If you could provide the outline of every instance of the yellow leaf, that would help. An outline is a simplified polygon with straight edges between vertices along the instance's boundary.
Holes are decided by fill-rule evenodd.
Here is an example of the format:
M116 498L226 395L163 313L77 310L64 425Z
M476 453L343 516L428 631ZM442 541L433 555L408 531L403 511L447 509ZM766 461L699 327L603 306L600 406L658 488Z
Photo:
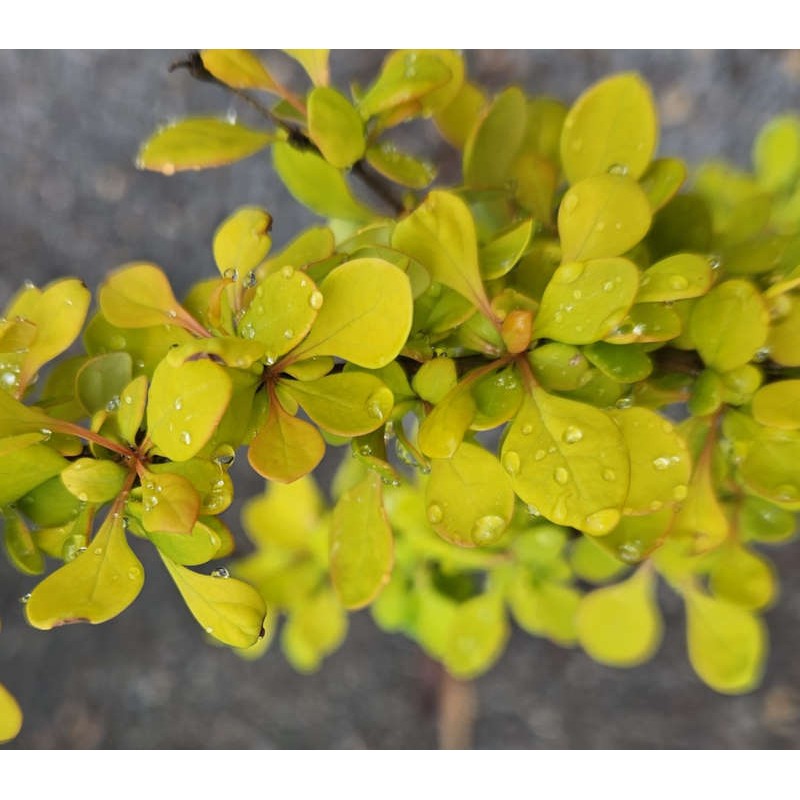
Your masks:
M106 519L86 549L73 560L58 569L36 586L24 608L27 620L33 627L46 630L62 625L77 622L102 623L118 615L136 599L143 585L144 575L141 563L127 544L121 516L113 512Z
M225 219L216 229L213 240L213 253L215 262L222 276L235 279L244 279L247 273L259 265L269 252L271 245L271 238L269 234L272 224L272 216L262 208L254 206L245 206L238 209Z
M16 700L1 683L0 686L0 745L15 738L21 729L23 720L22 712Z
M594 660L613 666L629 667L638 665L649 659L661 643L663 625L655 599L655 579L651 569L640 569L632 577L621 583L595 590L584 596L578 608L576 622L580 644Z
M197 521L201 503L199 495L189 480L181 475L164 472L159 473L149 472L143 475L142 496L143 513L142 524L147 532L162 532L188 535Z
M261 637L266 613L266 607L262 598L251 585L230 577L202 575L177 564L162 554L162 559L191 613L207 634L228 645L239 648L252 646Z
M308 115L309 135L329 164L340 169L349 167L363 156L366 144L363 124L360 116L348 100L336 90L325 86L314 88L308 97Z
M380 477L371 470L362 481L342 495L334 508L330 534L330 569L332 582L344 607L351 610L370 604L388 581L391 574L394 559L392 530L384 510Z
M223 83L233 88L244 89L259 89L272 92L276 91L277 85L262 63L251 51L240 49L216 49L201 51L200 55L204 66L213 76Z
M315 86L326 86L329 82L329 66L328 64L330 51L326 49L286 49L285 52L299 63L305 70L311 79Z

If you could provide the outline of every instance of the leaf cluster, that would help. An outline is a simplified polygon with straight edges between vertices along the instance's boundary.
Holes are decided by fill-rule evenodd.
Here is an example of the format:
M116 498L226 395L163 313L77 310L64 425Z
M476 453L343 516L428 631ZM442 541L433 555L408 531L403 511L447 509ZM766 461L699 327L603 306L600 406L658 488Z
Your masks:
M298 670L313 671L345 638L349 610L368 607L381 628L405 633L459 678L478 676L501 656L513 620L525 630L619 667L640 664L656 652L663 630L656 592L660 580L685 600L688 658L700 678L719 692L740 693L757 686L768 646L761 614L778 595L774 568L761 550L793 537L800 490L800 118L781 116L762 129L753 148L753 173L712 162L690 174L680 159L657 156L658 120L650 89L637 74L616 74L587 89L572 106L511 87L491 98L469 80L461 54L440 50L394 52L371 84L344 93L330 85L327 50L286 51L306 72L312 86L302 98L282 86L259 58L245 50L199 52L187 62L194 74L220 83L261 112L263 130L209 116L180 120L153 134L138 154L140 167L166 173L220 166L270 149L274 169L295 199L325 220L273 254L270 211L248 205L236 210L216 229L211 246L219 274L198 282L180 302L160 267L129 263L107 276L95 297L74 278L20 290L0 321L0 481L6 554L22 573L42 575L49 559L61 563L25 597L25 616L35 628L110 620L136 600L145 572L133 549L153 546L204 633L252 658L266 651L283 614L282 649ZM268 484L242 516L254 552L208 574L193 569L234 553L234 535L220 516L233 500L230 466L239 450ZM395 129L417 117L429 120L461 160L461 183L435 189L436 166L394 144ZM329 508L310 476L330 447L344 451ZM0 687L0 738L14 736L20 710ZM80 336L83 352L63 356Z

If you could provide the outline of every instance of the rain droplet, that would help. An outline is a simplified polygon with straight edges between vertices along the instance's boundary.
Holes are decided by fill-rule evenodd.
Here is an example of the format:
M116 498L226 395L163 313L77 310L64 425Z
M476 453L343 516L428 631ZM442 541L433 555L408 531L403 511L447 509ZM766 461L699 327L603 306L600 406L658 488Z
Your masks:
M566 468L562 467L557 467L554 472L553 476L555 481L559 484L563 485L567 483L569 479L569 473Z
M442 521L443 517L443 511L440 505L433 503L428 506L427 511L427 515L428 519L432 524L436 524Z
M87 493L85 492L80 492L78 495L78 499L82 502L88 502L89 497Z
M595 230L599 232L603 231L605 229L606 225L604 221L598 221L595 225Z
M215 452L212 459L215 463L222 467L229 467L235 462L235 451L233 447L223 443Z
M521 465L521 460L519 454L514 451L509 451L502 456L502 465L509 474L516 474L519 472Z
M594 534L604 534L615 528L620 519L620 513L617 509L609 508L592 513L585 518L585 529L587 533Z
M565 198L563 202L563 207L566 212L570 213L574 212L577 207L579 202L578 198L576 194L568 194Z
M682 501L687 497L688 493L688 488L685 484L680 484L675 486L673 490L673 496L674 500L678 501Z
M770 356L770 348L764 347L756 351L753 357L753 361L757 363L762 363L768 360Z
M205 628L205 632L208 634L212 634L213 632L213 628L210 626L206 626Z
M619 398L614 405L619 409L625 409L633 407L633 398L628 396Z
M286 265L281 268L280 273L283 277L287 279L292 277L294 273L294 269L291 265Z
M285 339L290 340L294 336L294 332L292 329L288 328L284 330L283 335Z
M383 387L373 392L367 399L366 407L368 415L375 419L382 420L385 415L385 408L391 405L392 399L390 389Z
M616 478L616 473L611 469L608 468L603 470L602 475L603 480L610 482L614 481Z
M225 579L230 578L230 573L228 569L224 567L219 568L215 569L210 573L212 577Z
M670 277L668 282L670 287L675 290L684 290L689 287L689 282L684 276L680 275L674 275Z
M479 545L487 545L495 542L501 537L506 526L506 522L502 517L495 515L486 515L477 519L474 524L471 533L472 538L475 543Z
M578 427L569 425L564 431L562 435L562 438L565 443L572 444L579 442L583 439L583 431Z
M533 430L533 425L530 423L524 423L521 429L521 433L524 435L529 435Z
M721 265L721 257L714 255L708 258L708 262L709 266L712 270L718 270Z
M540 461L544 459L546 455L546 451L543 449L539 449L534 453L534 458L536 461Z
M246 278L244 282L244 287L249 289L255 286L257 281L257 277L255 272L251 270L247 274Z
M51 438L52 434L51 430L47 428L41 428L39 432L43 437L43 441L47 441Z
M191 434L187 431L182 431L179 436L180 440L183 444L187 446L191 445L192 439Z
M618 549L619 558L626 563L630 564L637 563L641 558L641 550L635 543L631 542L621 544Z
M102 555L103 553L103 548L101 547L98 547L94 548L93 553L98 556Z
M19 602L24 605L24 604L28 603L31 597L31 593L27 593L25 594L19 598Z
M669 467L671 463L671 458L662 456L655 458L652 462L653 467L657 470L661 471L665 470Z
M613 163L608 169L609 174L617 175L622 176L627 176L629 173L629 169L627 165L619 163Z
M129 405L133 404L133 397L130 395L125 394L127 395L124 395L123 400L124 404Z
M229 268L224 271L223 276L225 279L233 281L238 281L239 275L238 270L234 268Z
M323 294L320 291L316 290L310 294L309 299L309 304L313 310L318 310L322 307L324 300Z

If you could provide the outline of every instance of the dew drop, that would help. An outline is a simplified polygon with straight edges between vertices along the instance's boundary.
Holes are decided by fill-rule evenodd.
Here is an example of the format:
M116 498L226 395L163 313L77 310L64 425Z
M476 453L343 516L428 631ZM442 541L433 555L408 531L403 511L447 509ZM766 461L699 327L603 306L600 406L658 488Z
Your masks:
M250 270L247 274L246 278L243 284L245 288L251 288L255 287L257 281L257 277L255 271Z
M616 478L616 474L613 469L608 468L603 470L602 475L603 480L609 482L613 482Z
M433 503L428 506L427 511L427 516L429 521L433 524L437 524L442 521L443 517L443 511L440 505Z
M617 509L609 508L592 513L585 518L585 529L587 533L599 535L609 532L619 523L620 517L620 513Z
M125 405L132 405L133 401L133 397L130 395L125 394L123 398L123 401Z
M234 268L229 268L224 271L223 276L226 279L232 281L238 281L239 275L238 270Z
M474 542L479 545L487 545L496 542L502 535L506 526L506 522L502 517L495 515L487 515L478 518L475 522L471 531L471 535Z
M31 598L31 593L27 593L25 594L19 598L19 602L24 605L28 603Z
M641 558L641 551L635 542L628 542L620 545L617 552L620 559L626 563L630 564L637 563Z
M213 628L210 626L206 626L205 628L205 632L208 634L212 634L213 632Z
M578 289L575 289L572 294L574 299L581 299L582 295L582 291Z
M294 332L293 329L288 328L284 330L283 335L285 339L290 340L294 336Z
M192 439L191 434L187 431L182 431L179 436L180 440L183 444L187 446L191 445Z
M235 451L233 447L226 444L224 444L215 450L212 460L221 467L229 467L235 462Z
M563 432L562 439L565 443L572 444L576 443L582 440L584 435L582 430L578 427L570 425Z
M286 265L281 268L280 273L283 277L287 279L292 277L294 273L294 269L291 265Z
M569 479L569 474L566 468L562 467L557 467L553 474L554 479L558 484L563 485L567 483Z
M521 465L521 460L519 454L514 451L507 451L502 458L502 465L508 473L513 475L519 472Z
M39 432L43 437L43 441L47 441L51 438L52 434L51 430L47 428L41 428Z
M578 198L576 194L570 194L566 196L563 202L563 208L566 212L571 213L575 211L579 203Z
M649 505L649 509L654 512L659 511L663 506L663 502L658 500L653 500Z
M613 281L607 281L603 283L602 287L603 291L608 293L609 292L613 291L614 287L614 285Z
M324 300L323 294L320 291L316 290L310 294L309 299L309 304L313 310L318 310L322 307Z
M103 548L101 547L95 547L93 551L94 555L99 556L103 554Z
M391 406L391 393L388 388L382 387L374 392L368 397L366 405L367 412L369 416L375 419L382 420L386 414L384 410L387 406Z
M615 163L608 168L608 173L613 175L626 176L630 173L627 164Z
M665 470L669 467L671 463L671 458L662 456L657 458L653 459L652 464L655 469L661 471Z
M543 449L539 449L534 453L534 458L536 461L540 461L544 459L546 455L546 451Z
M521 433L524 435L529 435L533 430L533 425L530 423L525 423L521 428Z
M678 501L682 501L687 497L688 493L688 488L685 484L680 484L675 486L672 493L674 500Z
M770 348L764 347L756 351L753 357L753 361L757 363L762 363L768 360L770 356Z
M619 409L625 409L633 407L633 398L628 396L619 398L614 405Z
M605 229L606 225L604 221L598 221L595 225L595 230L599 232L601 232Z
M211 576L215 578L220 578L225 579L230 578L230 573L228 569L224 567L219 568L215 569L211 572Z
M718 270L721 265L721 258L715 255L709 257L708 260L709 267L713 270Z
M87 493L85 492L80 492L78 495L78 499L82 502L88 502L89 497Z

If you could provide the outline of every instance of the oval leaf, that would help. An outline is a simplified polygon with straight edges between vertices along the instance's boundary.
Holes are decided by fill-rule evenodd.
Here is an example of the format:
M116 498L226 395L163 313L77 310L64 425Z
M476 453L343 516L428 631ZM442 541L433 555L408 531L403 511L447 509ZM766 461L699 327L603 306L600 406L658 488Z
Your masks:
M365 140L363 124L360 116L347 99L336 90L325 86L317 86L308 96L308 121L310 138L317 146L328 163L340 169L349 167L364 154Z

